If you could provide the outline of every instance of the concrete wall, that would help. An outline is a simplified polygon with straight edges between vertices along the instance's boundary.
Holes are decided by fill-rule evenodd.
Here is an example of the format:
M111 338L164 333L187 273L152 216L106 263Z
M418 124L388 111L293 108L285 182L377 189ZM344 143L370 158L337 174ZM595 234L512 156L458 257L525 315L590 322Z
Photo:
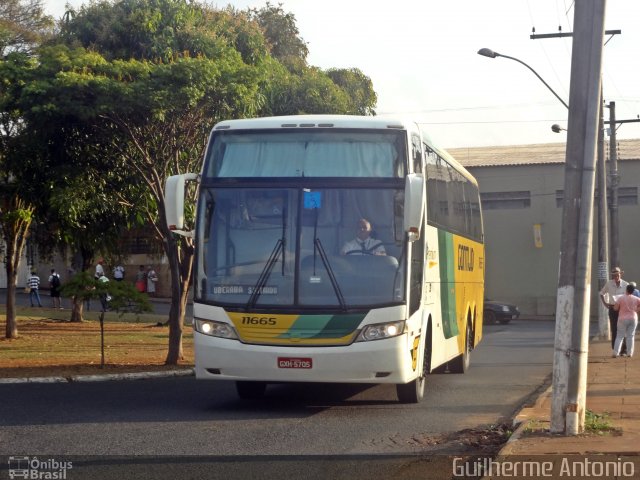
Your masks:
M484 220L486 247L486 297L516 303L524 314L541 315L554 315L558 276L562 207L556 205L556 190L564 190L564 164L540 164L534 165L478 167L468 167L469 171L478 179L481 193L516 191L531 191L530 208L484 210ZM619 205L620 266L625 270L624 279L640 281L640 238L639 205ZM620 187L638 187L640 180L640 161L627 160L619 163ZM597 307L598 275L597 215L594 222L592 281L592 305ZM534 224L541 224L542 247L537 249L534 240ZM598 311L592 308L592 316Z

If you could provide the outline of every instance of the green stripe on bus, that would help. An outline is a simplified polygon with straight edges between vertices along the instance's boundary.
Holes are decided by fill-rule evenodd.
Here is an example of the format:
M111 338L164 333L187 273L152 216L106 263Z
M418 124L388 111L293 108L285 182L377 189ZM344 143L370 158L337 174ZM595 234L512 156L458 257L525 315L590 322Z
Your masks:
M438 230L440 276L441 280L441 310L443 326L443 330L445 338L450 338L456 336L458 332L456 317L455 273L455 255L453 244L453 235L442 230Z
M315 338L341 338L350 334L356 329L366 314L345 314L343 315L301 315L286 332L279 335L279 338L304 338L308 339Z
M350 334L359 326L366 314L340 314L332 316L332 317L323 330L312 338L341 338Z

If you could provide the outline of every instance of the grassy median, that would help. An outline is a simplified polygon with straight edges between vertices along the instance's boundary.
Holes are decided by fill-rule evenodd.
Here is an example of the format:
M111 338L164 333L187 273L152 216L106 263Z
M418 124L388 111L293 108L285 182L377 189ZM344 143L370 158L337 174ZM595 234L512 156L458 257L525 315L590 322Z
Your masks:
M59 376L67 377L75 375L109 373L121 373L172 369L177 367L164 365L168 347L168 326L157 326L167 321L166 315L124 313L106 312L104 322L104 366L102 362L101 332L98 312L92 311L84 313L85 322L69 323L70 310L58 310L47 308L18 307L18 339L0 339L0 378L22 377ZM193 367L193 347L191 326L185 326L183 341L184 358L179 368ZM6 309L4 305L0 307L0 322L3 338L6 322Z

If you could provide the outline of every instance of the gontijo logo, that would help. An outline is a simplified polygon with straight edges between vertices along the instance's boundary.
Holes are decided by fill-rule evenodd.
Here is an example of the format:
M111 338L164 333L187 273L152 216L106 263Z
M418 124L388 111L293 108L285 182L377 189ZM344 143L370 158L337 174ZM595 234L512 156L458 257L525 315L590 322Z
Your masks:
M9 474L10 479L20 478L38 480L43 480L47 479L54 480L63 480L67 478L67 470L73 469L72 462L68 461L60 461L52 458L41 460L36 457L20 456L10 456L8 460Z
M457 268L461 271L467 271L472 272L474 269L474 248L466 245L459 244L458 249L458 264Z

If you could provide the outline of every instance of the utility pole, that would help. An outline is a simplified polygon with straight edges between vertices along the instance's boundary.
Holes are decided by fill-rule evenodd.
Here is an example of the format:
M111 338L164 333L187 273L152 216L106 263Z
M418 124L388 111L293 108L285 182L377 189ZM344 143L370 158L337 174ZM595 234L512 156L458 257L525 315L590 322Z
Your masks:
M610 233L607 212L607 181L605 161L604 132L604 119L603 102L601 100L599 117L600 121L598 135L597 164L598 206L598 291L600 291L609 277L609 237ZM608 318L608 311L600 301L598 301L598 316L599 334L600 338L609 340L610 336L610 328ZM550 34L537 34L533 33L530 37L532 39L541 39L570 37L574 36L572 32L559 32ZM614 35L621 34L621 30L606 30L605 35ZM603 98L601 85L601 98ZM612 265L617 265L616 261Z
M620 266L619 261L619 241L618 234L619 230L618 211L618 191L619 179L617 163L616 117L615 108L615 102L609 102L610 126L610 178L611 202L609 206L610 210L611 246L611 262L612 266Z
M565 179L559 276L557 297L551 419L551 431L574 435L580 433L584 428L588 346L588 330L590 298L591 255L597 133L601 95L601 76L604 27L605 0L583 0L574 4L574 27L572 53L567 144L566 148Z
M605 163L604 128L604 103L602 100L602 88L601 95L598 136L597 177L598 203L598 292L602 289L609 277L609 241L608 237L609 230L607 210L607 177ZM608 310L601 301L598 301L598 331L600 339L610 340L610 327L608 319Z

